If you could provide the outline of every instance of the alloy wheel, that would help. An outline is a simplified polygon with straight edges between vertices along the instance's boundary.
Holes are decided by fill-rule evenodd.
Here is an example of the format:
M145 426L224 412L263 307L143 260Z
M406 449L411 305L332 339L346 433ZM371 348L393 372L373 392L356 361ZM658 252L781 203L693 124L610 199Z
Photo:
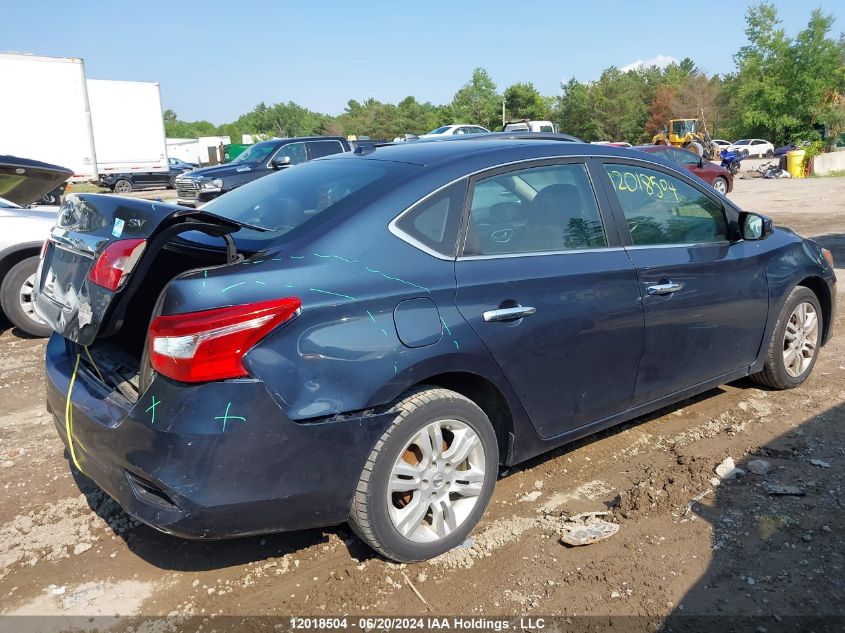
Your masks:
M401 451L392 468L387 492L389 517L395 529L404 537L415 542L432 542L444 538L460 526L468 517L477 503L486 477L485 456L481 440L474 430L465 423L451 419L433 421L420 429Z
M819 323L818 315L814 306L808 302L801 302L793 311L786 326L783 345L783 356L784 366L788 374L794 378L800 377L810 366L817 350Z
M43 322L34 311L33 292L35 282L36 274L32 273L24 282L19 290L19 301L21 308L25 315L37 323L43 323Z
M727 191L727 186L725 181L721 178L717 178L713 184L714 189L718 192L724 195Z

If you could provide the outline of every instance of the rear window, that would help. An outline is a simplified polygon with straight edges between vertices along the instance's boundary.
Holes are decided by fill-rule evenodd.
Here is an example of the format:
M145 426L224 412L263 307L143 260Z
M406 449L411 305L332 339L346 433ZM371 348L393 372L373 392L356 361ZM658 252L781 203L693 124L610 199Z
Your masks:
M410 165L362 159L342 159L311 162L289 168L261 178L231 191L202 206L203 210L242 223L285 234L319 216L334 215L348 209L357 207L402 181L407 172L418 168Z

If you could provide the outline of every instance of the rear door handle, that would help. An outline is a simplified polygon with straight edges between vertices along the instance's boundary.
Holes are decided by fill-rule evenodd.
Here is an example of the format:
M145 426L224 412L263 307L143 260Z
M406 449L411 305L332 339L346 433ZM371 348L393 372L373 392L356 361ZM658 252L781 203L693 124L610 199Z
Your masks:
M515 307L496 309L483 312L483 318L485 322L492 322L511 321L535 314L537 310L533 307L523 306L515 306Z
M670 295L680 290L684 287L683 283L667 281L667 282L650 285L647 288L649 295Z

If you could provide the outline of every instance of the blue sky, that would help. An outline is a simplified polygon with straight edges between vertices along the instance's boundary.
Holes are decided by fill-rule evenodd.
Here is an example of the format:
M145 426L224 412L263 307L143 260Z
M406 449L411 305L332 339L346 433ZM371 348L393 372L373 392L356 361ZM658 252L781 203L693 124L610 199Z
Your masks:
M560 81L594 79L609 65L622 67L643 59L692 57L704 71L723 73L733 70L732 56L744 42L745 0L706 3L595 1L480 2L322 1L142 1L78 2L33 0L29 2L8 2L0 22L0 51L84 58L88 78L156 81L161 84L164 104L185 120L206 119L218 124L232 120L260 102L294 101L311 109L338 115L349 99L397 102L409 94L434 103L447 103L478 65L487 68L500 90L517 81L531 81L544 95L558 94ZM793 34L804 27L814 5L837 16L835 35L845 30L845 11L841 0L808 3L792 1L776 3L786 31Z

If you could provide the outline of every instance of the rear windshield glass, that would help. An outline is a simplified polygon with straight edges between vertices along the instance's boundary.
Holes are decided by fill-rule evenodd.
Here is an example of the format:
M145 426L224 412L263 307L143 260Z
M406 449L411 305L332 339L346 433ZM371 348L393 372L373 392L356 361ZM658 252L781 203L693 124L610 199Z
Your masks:
M284 169L237 188L202 206L203 210L242 223L286 234L319 215L338 212L366 203L372 196L387 190L391 185L403 181L402 174L416 168L410 165L365 159L349 159L329 160L323 159Z

